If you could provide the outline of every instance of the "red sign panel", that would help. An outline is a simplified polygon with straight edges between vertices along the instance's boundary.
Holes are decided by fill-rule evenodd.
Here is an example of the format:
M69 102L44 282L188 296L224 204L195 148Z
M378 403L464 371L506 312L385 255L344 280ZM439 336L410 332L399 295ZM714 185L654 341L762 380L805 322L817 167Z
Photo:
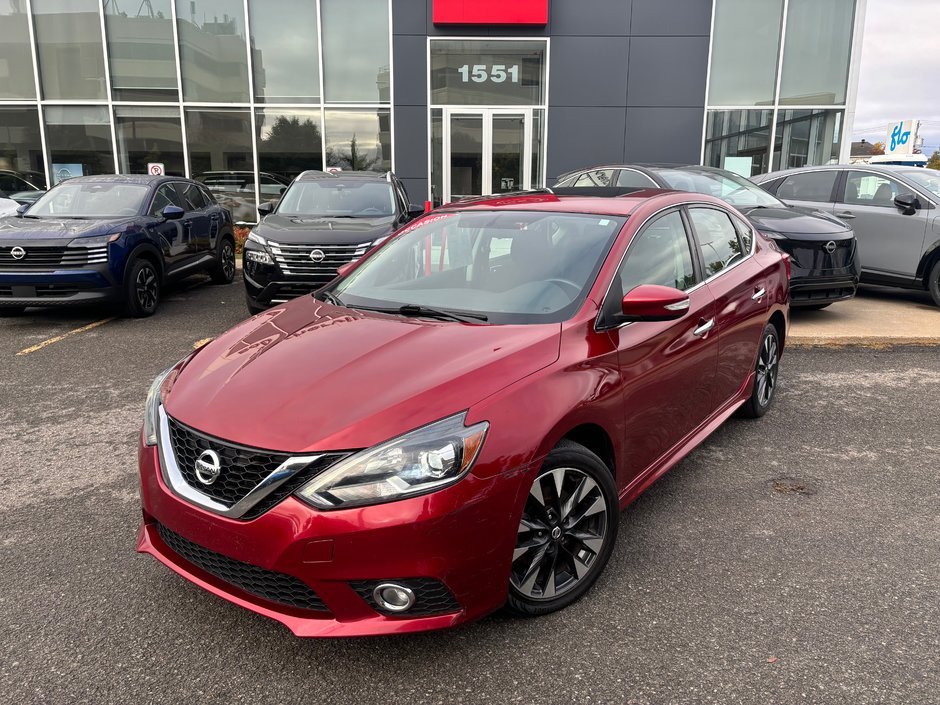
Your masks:
M524 25L546 25L548 21L548 8L549 0L433 0L433 23L438 24L474 24L497 25L507 24Z

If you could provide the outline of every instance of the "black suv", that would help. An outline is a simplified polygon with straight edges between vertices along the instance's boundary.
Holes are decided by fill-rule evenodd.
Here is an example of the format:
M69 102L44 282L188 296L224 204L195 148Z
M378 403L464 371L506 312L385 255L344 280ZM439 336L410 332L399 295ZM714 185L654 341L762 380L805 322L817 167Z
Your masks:
M251 313L257 313L272 305L315 291L335 277L338 268L358 259L402 226L423 213L423 207L410 204L403 184L391 173L305 171L296 178L276 204L264 203L257 208L263 219L248 236L243 255L247 307Z
M663 188L707 194L723 199L744 214L758 230L771 239L791 258L791 306L814 310L825 308L832 303L854 297L860 277L860 267L853 230L846 223L818 209L791 207L750 181L732 172L704 166L646 165L606 165L570 172L559 177L554 187L618 187L622 189L649 188Z
M0 219L0 315L15 315L30 306L66 306L110 301L121 304L128 315L139 317L152 315L160 302L163 283L170 278L206 270L217 284L231 283L236 273L232 215L217 204L209 190L194 181L177 177L113 175L78 177L64 181L46 192L32 206L20 206L17 215Z

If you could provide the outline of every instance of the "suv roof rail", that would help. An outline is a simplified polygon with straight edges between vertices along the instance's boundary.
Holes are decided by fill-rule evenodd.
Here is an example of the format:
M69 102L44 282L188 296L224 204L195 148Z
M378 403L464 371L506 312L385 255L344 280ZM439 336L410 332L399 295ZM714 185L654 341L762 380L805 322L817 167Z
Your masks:
M328 173L321 170L309 169L310 170L305 170L299 174L296 178L300 178L307 175L322 174Z

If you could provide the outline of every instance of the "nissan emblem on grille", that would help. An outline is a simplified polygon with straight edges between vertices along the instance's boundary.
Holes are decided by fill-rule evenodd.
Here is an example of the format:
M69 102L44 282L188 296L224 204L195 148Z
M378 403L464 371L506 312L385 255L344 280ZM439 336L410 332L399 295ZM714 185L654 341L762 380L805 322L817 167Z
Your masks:
M326 255L322 250L318 249L313 249L310 253L309 257L313 262L317 263L321 262L325 259Z
M213 484L217 480L221 473L221 463L219 455L214 450L204 450L195 462L195 471L197 479L206 486Z
M18 260L23 259L26 255L25 249L19 246L16 246L11 249L10 253L13 259Z
M829 241L822 247L827 253L832 254L837 248L837 244L833 241Z

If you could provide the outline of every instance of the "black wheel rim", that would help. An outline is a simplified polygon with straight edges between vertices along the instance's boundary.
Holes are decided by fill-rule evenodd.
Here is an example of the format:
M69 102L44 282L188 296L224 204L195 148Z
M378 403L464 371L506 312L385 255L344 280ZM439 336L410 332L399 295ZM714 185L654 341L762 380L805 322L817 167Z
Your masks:
M770 401L775 391L779 359L777 341L775 336L769 334L764 337L758 359L757 368L757 401L762 406L766 406Z
M135 283L136 293L138 303L143 310L150 310L156 306L158 295L158 282L156 273L152 267L148 266L144 266L138 271Z
M234 249L228 241L225 241L223 245L221 261L223 273L227 279L233 279L235 272L235 254Z
M602 551L607 536L608 518L607 505L600 486L583 470L565 467L546 471L536 478L530 491L519 527L512 561L511 584L524 597L535 600L550 600L569 592L584 580Z

